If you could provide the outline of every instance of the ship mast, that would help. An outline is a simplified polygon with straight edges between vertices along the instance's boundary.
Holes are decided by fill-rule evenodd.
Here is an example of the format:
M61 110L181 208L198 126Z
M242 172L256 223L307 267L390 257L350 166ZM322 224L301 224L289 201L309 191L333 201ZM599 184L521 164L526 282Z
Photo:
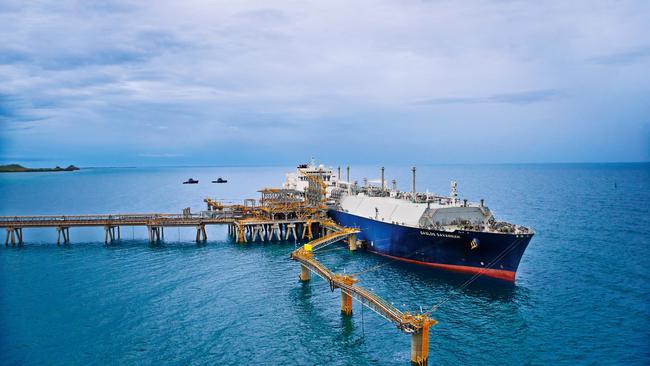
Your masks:
M413 199L415 202L416 198L416 168L414 165L412 168L412 191Z
M455 205L457 202L457 182L455 181L451 181L451 193L452 203Z

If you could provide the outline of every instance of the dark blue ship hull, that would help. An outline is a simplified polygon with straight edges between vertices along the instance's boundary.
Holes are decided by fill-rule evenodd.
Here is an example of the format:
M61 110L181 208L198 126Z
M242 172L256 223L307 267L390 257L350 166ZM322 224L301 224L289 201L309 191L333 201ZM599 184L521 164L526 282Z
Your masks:
M516 272L522 256L533 234L493 233L458 230L453 232L430 230L398 225L370 219L330 209L328 213L339 225L361 228L361 232L357 235L357 239L365 241L367 250L381 255L399 260L431 267L459 272L483 275L511 282L515 281Z

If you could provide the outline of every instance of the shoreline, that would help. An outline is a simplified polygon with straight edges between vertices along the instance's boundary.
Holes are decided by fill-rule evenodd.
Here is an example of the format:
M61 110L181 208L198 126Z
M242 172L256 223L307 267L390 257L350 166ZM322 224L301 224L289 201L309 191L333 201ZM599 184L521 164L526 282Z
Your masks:
M30 168L24 167L18 164L11 164L7 165L0 165L0 173L22 173L51 172L69 172L79 170L81 169L73 165L69 165L68 167L64 168L57 166L54 168Z

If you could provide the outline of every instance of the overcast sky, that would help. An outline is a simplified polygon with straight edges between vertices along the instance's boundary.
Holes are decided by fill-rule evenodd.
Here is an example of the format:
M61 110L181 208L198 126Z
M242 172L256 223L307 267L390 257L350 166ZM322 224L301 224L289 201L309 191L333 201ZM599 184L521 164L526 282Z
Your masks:
M36 166L74 163L79 165L290 164L313 157L329 163L456 163L650 161L650 1L285 1L48 1L0 0L0 160Z

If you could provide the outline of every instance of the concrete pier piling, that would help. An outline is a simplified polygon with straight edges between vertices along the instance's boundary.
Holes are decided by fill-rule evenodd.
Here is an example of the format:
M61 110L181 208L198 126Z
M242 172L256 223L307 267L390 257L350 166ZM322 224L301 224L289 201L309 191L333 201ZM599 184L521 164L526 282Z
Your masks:
M428 362L429 340L429 325L426 321L420 330L411 334L411 363L415 365L421 366L425 366Z
M349 236L347 240L348 242L348 248L350 251L354 251L357 250L357 243L356 234L353 234Z
M260 230L259 226L256 226L252 228L252 234L251 239L253 242L256 241Z
M344 315L348 316L352 315L352 296L344 291L341 291L341 314Z
M22 228L18 227L10 227L12 228L7 228L6 238L5 242L5 246L8 246L10 241L12 246L16 246L16 242L20 245L24 244L23 243L23 235Z
M302 238L311 238L313 237L312 224L321 222L316 220L290 219L280 219L276 220L268 219L250 219L246 220L237 220L228 226L228 234L232 236L237 243L254 242L279 241L287 241L292 240L297 242L301 238L297 232L302 232ZM317 230L324 232L322 228Z
M312 240L313 236L312 227L312 222L308 220L308 222L307 220L303 226L302 235L301 239L302 238L303 239L307 238L308 240Z
M163 227L162 226L154 225L150 225L146 227L148 228L149 239L150 243L160 242L162 238L160 236L164 237L163 231Z
M105 244L107 244L116 240L120 240L120 233L119 226L107 225L103 228L105 228ZM117 234L116 236L116 232L117 230Z
M196 242L200 242L203 241L203 242L207 241L207 234L206 232L205 225L199 225L195 228L197 229L196 238Z
M275 238L279 241L283 240L282 239L280 228L279 224L273 224L270 235L269 240L271 240L275 235Z
M70 241L69 236L69 227L57 227L57 245L61 244L60 243L61 237L63 238L63 243L68 245Z
M305 282L311 281L310 280L311 276L311 272L308 268L303 265L301 265L301 269L299 277L300 281Z
M297 241L296 226L295 224L288 224L286 225L285 234L285 241L288 241L290 236L293 236L294 241Z
M242 224L237 224L235 234L236 242L240 243L244 243L247 242L246 233L246 229L244 225Z

